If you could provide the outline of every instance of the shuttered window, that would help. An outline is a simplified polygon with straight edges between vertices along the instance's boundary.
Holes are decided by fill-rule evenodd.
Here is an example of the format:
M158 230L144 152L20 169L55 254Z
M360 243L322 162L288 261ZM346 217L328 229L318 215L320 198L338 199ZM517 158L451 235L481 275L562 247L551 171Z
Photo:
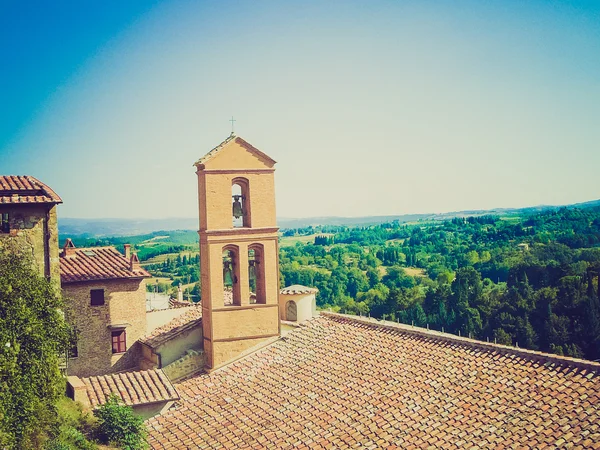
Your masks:
M112 353L124 353L126 350L126 330L122 330L118 331L112 331Z

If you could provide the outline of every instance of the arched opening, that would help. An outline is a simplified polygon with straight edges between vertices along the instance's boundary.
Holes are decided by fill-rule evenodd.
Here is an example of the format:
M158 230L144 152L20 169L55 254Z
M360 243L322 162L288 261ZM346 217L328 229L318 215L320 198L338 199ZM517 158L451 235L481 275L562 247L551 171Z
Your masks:
M291 300L286 303L286 320L289 321L297 321L297 306L295 302Z
M249 246L248 255L248 270L250 294L250 303L266 304L266 299L264 257L263 246L259 244L253 244Z
M224 248L222 253L224 302L224 306L237 305L241 305L241 300L239 280L239 257L238 248L234 246L229 246Z
M249 181L244 178L235 178L232 182L232 227L251 227L250 214L249 189Z

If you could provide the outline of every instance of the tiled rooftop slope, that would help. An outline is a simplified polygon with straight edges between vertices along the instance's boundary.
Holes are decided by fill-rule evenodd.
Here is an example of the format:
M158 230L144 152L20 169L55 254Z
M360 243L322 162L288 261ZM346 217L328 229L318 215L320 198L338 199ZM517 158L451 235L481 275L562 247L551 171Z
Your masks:
M72 255L68 256L61 255L60 262L61 281L65 283L83 281L110 279L143 278L152 276L147 271L141 268L131 268L131 261L129 260L113 247L95 247L91 248L71 248Z
M168 378L158 369L153 370L139 371L134 371L84 378L82 378L82 382L86 385L90 405L94 408L105 403L110 394L115 394L121 398L125 404L131 406L152 403L174 400L178 399L178 395Z
M188 310L180 316L173 319L164 325L155 329L147 336L140 339L140 341L149 346L155 348L163 344L179 334L180 333L193 327L200 325L202 317L202 309L199 305L190 305L188 302Z
M313 448L561 448L573 444L572 448L600 448L600 365L555 357L544 360L543 355L492 345L474 345L474 341L454 338L432 332L415 332L401 326L381 326L374 321L327 314L308 322L270 346L220 370L192 378L176 385L181 398L180 407L148 421L151 448L291 448L298 445Z
M62 203L61 198L50 188L45 184L31 176L0 176L0 204L20 204L43 203Z

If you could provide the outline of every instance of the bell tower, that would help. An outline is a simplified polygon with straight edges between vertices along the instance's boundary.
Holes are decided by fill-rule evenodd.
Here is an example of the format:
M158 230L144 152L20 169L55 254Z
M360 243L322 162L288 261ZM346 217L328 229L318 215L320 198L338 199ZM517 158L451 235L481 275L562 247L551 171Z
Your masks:
M207 367L212 370L248 352L278 338L280 333L278 298L279 293L278 238L275 213L274 166L276 162L241 138L233 134L195 163L198 178L199 220L203 339Z

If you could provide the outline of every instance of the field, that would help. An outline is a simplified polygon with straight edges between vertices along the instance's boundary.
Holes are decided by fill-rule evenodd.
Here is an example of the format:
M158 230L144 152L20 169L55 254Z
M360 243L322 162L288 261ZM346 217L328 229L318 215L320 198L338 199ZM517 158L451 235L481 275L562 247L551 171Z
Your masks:
M313 243L316 236L333 236L333 233L319 233L315 234L304 235L292 236L280 236L279 243L281 247L288 247L293 246L297 243L308 244Z
M413 277L425 277L426 275L424 269L412 267L402 267L406 274ZM386 275L388 267L386 266L379 266L378 269L381 276L382 276Z
M155 256L148 259L142 262L142 266L153 264L160 264L164 263L168 259L175 259L179 254L183 258L184 255L188 257L197 255L198 251L185 250L180 252L172 253L167 253Z

